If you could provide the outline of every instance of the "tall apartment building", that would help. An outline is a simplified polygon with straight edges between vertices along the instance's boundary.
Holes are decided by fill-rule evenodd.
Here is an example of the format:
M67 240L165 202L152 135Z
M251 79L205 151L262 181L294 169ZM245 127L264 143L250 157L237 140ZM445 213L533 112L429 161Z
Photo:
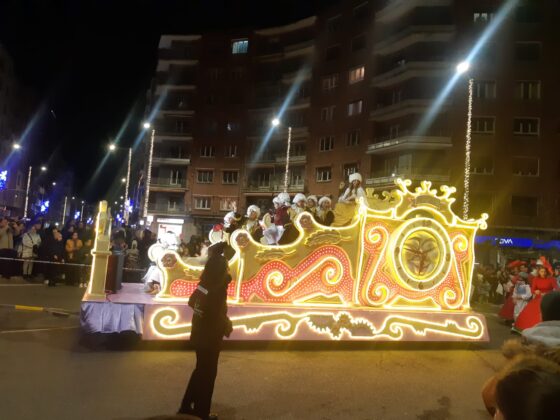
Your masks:
M557 236L560 225L559 151L560 119L556 102L560 87L557 75L560 64L555 26L560 16L559 2L520 2L483 46L473 62L470 73L460 78L444 98L437 99L454 74L456 64L463 59L490 25L506 1L411 0L369 1L343 1L316 16L282 26L229 33L193 35L165 35L161 37L157 72L149 97L156 133L149 204L150 214L166 223L171 222L205 231L226 213L234 200L241 209L252 203L268 208L273 194L283 189L288 126L292 128L288 190L337 197L340 183L357 170L363 175L365 186L380 190L392 189L396 176L457 186L457 211L460 215L464 166L468 78L474 78L471 175L470 216L490 212L490 233L497 235ZM282 124L273 130L269 121L280 112Z

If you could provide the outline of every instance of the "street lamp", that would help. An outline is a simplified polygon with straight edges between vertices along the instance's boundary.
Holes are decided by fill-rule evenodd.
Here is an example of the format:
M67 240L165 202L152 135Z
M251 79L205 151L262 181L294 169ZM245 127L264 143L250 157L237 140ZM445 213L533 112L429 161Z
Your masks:
M467 221L469 214L470 184L470 174L471 170L470 166L471 160L471 140L472 118L473 91L474 79L469 76L468 83L468 98L467 123L465 141L464 175L464 184L463 207L463 219ZM471 66L470 61L461 61L456 67L456 74L461 75L467 73Z
M290 149L291 143L291 137L292 127L288 125L288 135L286 153L286 165L284 179L284 192L286 193L288 192L289 170ZM271 122L274 128L280 125L280 121L276 116Z
M21 145L17 144L19 143L14 143L13 145L13 149L18 150L21 148Z
M27 179L26 190L24 206L24 212L23 217L25 218L27 217L29 200L29 196L31 184L32 170L32 166L28 166L28 175ZM46 172L47 171L47 167L45 166L41 166L40 168L42 172ZM18 149L22 146L17 145L19 144L14 144L14 149ZM55 185L55 183L52 184Z
M110 151L115 151L117 147L116 146L116 145L112 143L108 146Z

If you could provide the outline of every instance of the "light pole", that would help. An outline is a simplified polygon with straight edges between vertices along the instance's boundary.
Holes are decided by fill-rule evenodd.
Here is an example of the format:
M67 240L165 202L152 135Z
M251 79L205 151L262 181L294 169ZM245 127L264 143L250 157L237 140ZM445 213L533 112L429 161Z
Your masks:
M292 127L288 125L288 135L286 153L286 164L284 178L284 192L286 193L288 192L289 176L289 165L290 155L291 139L291 135ZM280 126L280 121L277 117L272 120L272 125L276 128L279 124Z
M24 212L23 217L26 218L27 216L28 210L29 196L31 183L32 171L32 166L29 166L28 171L25 200L24 207ZM47 168L46 166L41 166L40 168L42 172L46 172ZM19 149L21 146L14 144L14 149Z
M469 214L470 184L470 180L471 142L472 116L473 91L474 79L469 76L468 83L468 98L467 123L465 141L464 179L463 211L463 219L467 221ZM470 62L464 60L457 65L456 70L459 75L466 73L470 68Z
M85 203L82 199L81 204L80 220L81 222L83 219L83 215L84 205Z
M151 174L153 154L155 134L155 128L151 130L150 146L148 162L148 166L146 176L146 182L144 202L143 213L143 217L147 217L148 213L148 207L149 197L151 178ZM150 123L146 122L143 126L145 129L149 129L151 127Z
M64 203L62 216L61 225L64 226L65 214L66 213L67 201L68 197L66 195L64 198Z
M129 213L129 192L130 178L131 170L132 152L132 148L130 147L128 148L127 176L126 174L125 194L126 200L124 214L124 220L128 225ZM109 152L113 152L118 149L126 149L117 147L114 143L113 143L109 145Z

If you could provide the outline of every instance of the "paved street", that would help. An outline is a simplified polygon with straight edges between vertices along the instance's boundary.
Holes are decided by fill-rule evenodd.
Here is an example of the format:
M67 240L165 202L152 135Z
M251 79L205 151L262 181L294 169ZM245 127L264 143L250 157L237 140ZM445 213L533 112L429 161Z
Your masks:
M454 346L428 345L329 343L317 349L317 344L296 346L286 343L255 347L229 345L221 355L213 408L224 419L487 419L478 391L485 379L500 366L502 359L498 349L502 341L510 336L508 329L491 314L487 317L493 339L489 345L468 345ZM173 413L177 408L194 363L194 354L176 343L102 343L86 346L80 338L77 317L62 318L43 313L14 311L0 308L0 419L140 419L156 415ZM48 288L41 285L7 285L5 281L0 286L0 304L40 305L78 311L82 290L63 286ZM481 309L486 313L495 312L497 307L489 306Z

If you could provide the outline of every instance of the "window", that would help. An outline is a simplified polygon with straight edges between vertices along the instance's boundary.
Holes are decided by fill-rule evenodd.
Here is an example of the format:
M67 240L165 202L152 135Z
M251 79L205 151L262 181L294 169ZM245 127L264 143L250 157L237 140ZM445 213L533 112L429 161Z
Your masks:
M358 51L364 49L366 46L366 39L365 35L359 35L361 36L354 37L351 42L351 51Z
M399 137L400 125L401 124L391 124L389 127L389 138L392 139Z
M369 14L368 3L369 2L365 2L353 8L353 17L357 20L363 20L367 18Z
M521 23L537 23L541 21L541 17L538 8L535 4L525 4L527 5L518 6L516 12L516 17L515 15L516 22Z
M215 95L212 94L207 96L207 101L206 101L208 105L215 105L216 103L216 95Z
M539 100L541 93L541 85L540 81L516 81L516 97L520 99L527 100Z
M226 131L229 132L234 132L239 130L240 128L240 124L239 122L231 121L227 123L226 124Z
M209 197L196 197L194 198L195 204L195 209L209 210L211 207L211 198Z
M182 173L178 170L171 170L170 175L170 184L173 185L180 185L181 183L182 177Z
M295 157L304 156L306 155L306 144L304 143L293 143L292 146L291 156Z
M488 23L493 20L494 14L495 13L489 12L482 12L478 11L480 12L474 12L473 15L473 23L478 24L484 24Z
M289 179L290 185L295 186L302 186L304 183L304 172L303 167L299 166L301 167L295 167L289 170Z
M495 117L472 117L472 124L471 129L472 133L485 134L493 134L495 129Z
M182 120L176 120L175 123L175 132L180 133L186 132L185 131L185 122Z
M168 210L178 210L180 209L180 205L179 200L177 197L172 197L168 198Z
M269 187L270 185L271 177L271 173L269 172L260 172L257 176L257 183L258 187Z
M203 157L214 157L215 155L215 150L214 146L210 146L206 145L207 146L202 146L201 149L200 156Z
M336 16L328 19L326 25L328 34L329 33L335 33L339 31L341 24L341 17L342 16L338 15Z
M343 179L348 179L349 175L358 172L358 164L356 163L350 163L348 164L344 164L343 167Z
M247 39L239 39L241 40L236 40L232 41L232 54L246 54L248 51L248 46L249 44Z
M540 122L539 118L514 118L514 134L519 135L529 135L534 136L539 135L539 122Z
M346 141L346 145L349 146L355 146L359 144L360 140L360 130L356 129L349 132L348 132Z
M489 175L493 174L494 169L493 166L493 158L489 156L473 156L470 167L470 174L478 174Z
M334 116L334 114L335 106L330 106L321 109L321 120L324 121L332 121Z
M328 151L333 150L334 146L334 136L326 136L320 138L320 151L325 152L323 151Z
M213 170L198 170L197 173L197 182L200 183L212 183L213 181Z
M512 196L511 207L513 215L520 216L525 216L532 217L537 216L538 212L538 201L537 197L519 196Z
M332 177L332 171L330 167L320 167L322 168L317 168L316 173L316 181L319 182L327 182L331 181Z
M223 70L220 68L210 68L209 72L209 76L211 80L216 81L221 79L222 78Z
M363 101L359 99L359 101L352 102L348 104L348 116L352 116L361 114L362 112Z
M225 184L237 184L238 182L238 171L223 171L222 183Z
M245 69L243 68L234 68L231 72L231 79L234 80L241 80L245 78Z
M489 81L475 80L473 87L473 97L480 99L492 99L496 98L496 85L495 81Z
M335 89L339 84L339 75L337 74L333 74L328 76L327 76L322 79L322 88L327 91Z
M232 207L232 203L236 201L237 199L237 197L221 197L220 200L220 210L223 211L230 211Z
M237 157L238 152L237 145L227 145L225 149L225 157L234 158L232 157Z
M349 84L357 83L358 82L364 80L365 68L364 66L360 66L350 70L349 73Z
M402 101L402 93L403 93L402 89L395 89L391 91L391 104L395 104L398 103Z
M539 176L539 159L535 157L526 157L523 156L519 157L513 157L512 166L512 171L513 175L520 176Z
M541 44L538 42L517 42L515 45L515 56L516 60L523 61L536 61L540 59L541 49Z
M339 57L340 55L341 49L340 45L333 45L335 46L328 47L326 51L325 59L328 61L333 60Z

